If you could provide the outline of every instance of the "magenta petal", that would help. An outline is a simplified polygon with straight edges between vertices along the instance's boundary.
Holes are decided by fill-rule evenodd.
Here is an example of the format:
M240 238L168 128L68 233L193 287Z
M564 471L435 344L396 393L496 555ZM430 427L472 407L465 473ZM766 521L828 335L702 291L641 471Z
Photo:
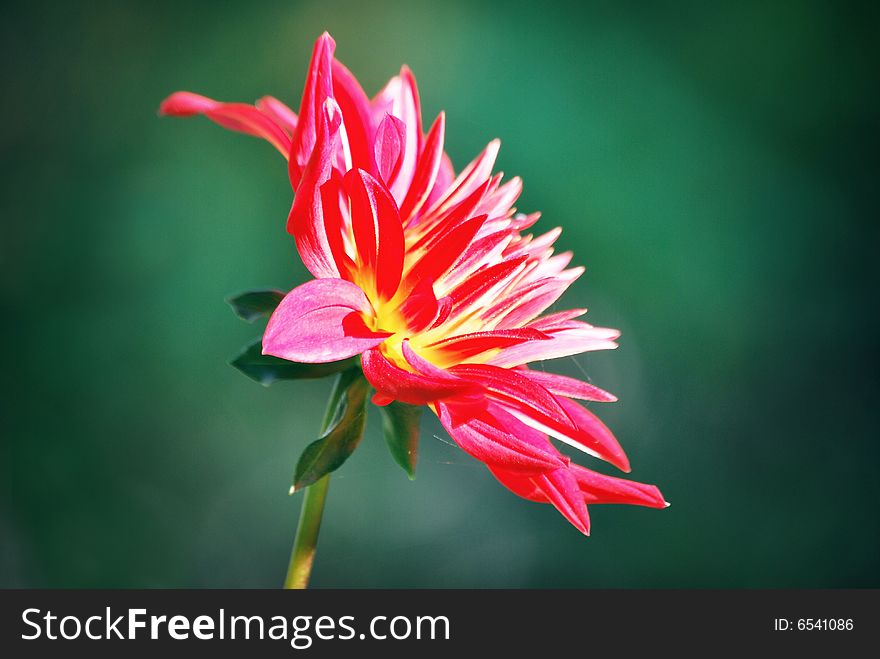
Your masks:
M583 400L598 402L614 402L618 400L616 396L595 386L570 377L560 375L537 370L524 369L520 371L525 373L529 379L545 388L553 394Z
M322 363L340 360L356 355L382 343L389 334L373 332L364 324L361 314L372 314L370 303L361 289L353 283L339 279L315 279L294 289L286 295L270 318L263 337L263 353L296 362L311 363Z
M478 390L472 383L449 376L443 377L433 377L404 370L389 360L378 350L369 350L362 355L362 365L365 377L376 390L387 398L415 405L422 405L453 396L467 395Z
M579 487L588 503L611 503L637 505L655 508L664 508L668 505L660 491L656 486L604 475L577 465L572 465L571 468Z
M476 406L471 404L460 407L453 401L438 403L438 415L441 423L453 439L463 450L484 463L518 473L538 474L557 468L566 466L567 460L551 447L542 448L510 432L508 421L511 417L501 410L488 408L480 412Z
M561 396L556 396L557 400L577 426L578 433L571 437L580 447L626 472L630 472L630 463L624 451L613 434L598 417L578 403Z
M310 160L318 138L320 117L326 100L332 97L332 61L336 43L326 31L319 37L314 46L300 106L298 121L293 135L289 163L289 174L292 186L296 189L306 167Z
M276 98L271 96L264 96L255 103L256 107L280 126L291 136L295 130L298 120L296 113L285 104Z
M498 481L513 493L528 500L540 503L549 503L547 497L541 489L536 486L532 478L524 474L503 469L496 466L488 465L489 470Z
M328 99L322 110L318 131L317 141L302 175L301 183L294 198L287 225L288 232L294 236L299 254L304 264L315 277L322 278L326 277L335 278L342 274L337 263L328 238L321 193L321 186L331 179L333 157L338 143L341 114L333 99Z
M374 154L379 174L386 186L390 187L396 179L402 165L406 138L406 128L402 121L390 114L386 114L379 125L376 134L374 146Z
M532 478L536 485L546 496L552 505L573 525L585 535L589 535L590 521L584 497L573 474L568 468L558 470Z

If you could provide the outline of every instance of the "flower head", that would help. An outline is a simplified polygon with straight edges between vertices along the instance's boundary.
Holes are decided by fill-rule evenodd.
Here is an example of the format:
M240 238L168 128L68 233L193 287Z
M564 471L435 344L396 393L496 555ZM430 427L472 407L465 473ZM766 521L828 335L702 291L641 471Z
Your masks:
M172 95L161 105L161 113L181 116L202 114L225 127L265 138L288 160L288 171L295 196L287 224L303 262L315 278L286 294L271 316L262 339L263 353L294 362L324 364L360 355L363 374L375 390L373 401L380 406L395 402L429 406L460 448L484 463L501 483L523 498L553 504L580 532L589 533L588 503L626 503L660 508L666 505L657 487L602 475L575 464L549 441L553 438L629 472L629 461L617 440L597 416L576 401L614 402L614 395L580 380L528 368L532 362L616 347L617 331L580 321L584 308L545 314L584 269L570 266L571 253L553 253L559 228L537 236L522 233L538 221L539 214L518 214L513 206L523 187L518 177L502 183L502 175L492 172L499 145L497 139L457 174L443 149L446 117L441 113L424 131L416 81L406 66L371 100L351 73L333 57L335 43L326 32L316 42L298 115L278 100L267 96L251 105L222 103L184 91Z

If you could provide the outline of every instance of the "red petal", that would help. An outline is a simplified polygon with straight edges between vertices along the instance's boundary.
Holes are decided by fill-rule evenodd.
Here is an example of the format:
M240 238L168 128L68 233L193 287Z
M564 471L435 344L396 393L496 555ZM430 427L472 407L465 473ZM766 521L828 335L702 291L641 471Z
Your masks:
M542 387L533 382L521 372L485 364L459 364L448 369L449 372L477 383L486 388L491 396L507 406L539 420L544 424L561 431L573 432L575 428L573 421L569 418L565 410L553 395Z
M413 266L406 278L410 287L420 280L425 278L436 280L452 266L471 242L487 217L481 216L467 221L455 228L445 236Z
M388 359L378 350L369 350L362 355L362 365L364 374L373 387L385 397L411 404L420 405L457 395L463 395L474 392L476 388L472 383L449 376L442 378L429 377L402 369Z
M490 471L500 483L517 495L528 500L540 503L549 503L547 497L541 489L536 486L532 478L521 473L514 472L503 469L496 466L488 466Z
M288 135L292 135L295 130L298 120L296 114L284 103L272 96L264 96L255 103L256 107L270 118L277 124L284 129Z
M536 486L542 491L553 506L574 526L585 535L589 535L590 521L584 497L572 472L567 468L562 468L549 473L533 477Z
M381 343L387 338L388 334L372 332L365 326L361 314L372 312L371 305L362 290L353 283L339 279L315 279L292 290L286 295L270 318L263 337L263 353L296 362L311 363L321 363L341 360L360 353Z
M556 396L557 400L577 426L578 434L570 438L577 441L582 449L610 463L625 472L631 471L629 461L624 451L613 434L598 417L581 405L562 396Z
M444 153L441 158L441 162L436 181L433 187L426 202L427 208L432 208L437 200L446 192L455 178L454 168L451 161L448 156Z
M612 394L592 385L570 377L536 370L525 370L527 377L554 394L567 397L597 402L617 402L617 397Z
M384 186L362 169L353 169L347 173L344 179L345 186L351 201L351 218L360 267L373 274L378 294L389 300L398 289L402 272L405 247L403 230L395 202Z
M511 471L531 474L544 472L567 464L565 458L559 455L552 446L541 448L509 431L514 424L511 416L499 408L486 407L483 411L473 404L459 406L453 401L437 403L438 413L441 423L453 439L463 450L484 463Z
M189 116L203 114L225 128L265 139L275 146L287 159L291 146L291 140L285 130L269 116L253 106L237 103L221 103L209 98L188 92L178 92L163 100L159 110L160 114L174 116Z
M291 155L289 162L289 173L292 186L296 190L307 166L312 160L312 151L317 147L321 119L324 109L325 101L333 96L332 79L332 59L336 43L326 31L319 37L314 46L299 111L299 118L292 138Z
M612 503L638 505L654 508L663 508L668 506L659 490L656 486L604 475L590 470L578 465L570 465L579 487L585 496L587 503Z
M482 296L487 295L505 284L508 278L516 272L528 257L521 257L514 259L506 260L478 271L451 291L449 295L453 301L453 311L458 312L467 308L479 300Z
M431 325L438 317L440 305L433 290L433 282L429 279L422 279L417 283L404 302L400 305L399 309L405 320L410 331L414 333L421 332Z
M550 339L547 335L535 330L524 328L525 329L503 330L476 332L447 338L431 344L427 347L436 348L459 359L466 359L487 351L519 344L529 341Z
M419 157L409 189L401 206L400 213L401 218L404 223L415 217L426 200L432 188L437 177L443 152L443 148L445 124L445 114L441 112L432 126L426 138L423 149Z
M488 360L488 363L504 367L518 366L532 362L579 354L591 351L613 349L617 348L617 344L611 339L607 337L609 332L617 332L604 328L593 328L597 330L592 334L581 330L545 331L551 338L546 342L523 344L504 349L497 355Z
M332 171L332 164L338 141L338 133L341 122L341 115L333 99L328 99L321 116L317 142L302 176L302 182L296 194L288 220L287 229L295 238L298 251L306 267L316 278L327 277L336 278L341 274L336 264L327 236L320 187L330 179Z
M344 125L352 161L352 167L357 167L372 173L376 173L372 144L373 135L370 102L357 80L344 65L334 59L332 63L332 88L335 99L338 103L342 112Z

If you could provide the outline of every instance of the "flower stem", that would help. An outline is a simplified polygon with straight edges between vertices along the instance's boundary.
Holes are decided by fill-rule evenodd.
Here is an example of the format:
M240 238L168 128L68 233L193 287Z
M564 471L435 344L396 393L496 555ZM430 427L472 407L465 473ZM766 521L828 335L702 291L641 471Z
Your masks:
M287 573L284 583L284 589L303 589L307 588L317 547L317 543L330 479L329 474L324 476L305 489L303 501ZM344 392L342 373L337 378L330 396L320 430L322 436L326 433L332 422L340 399Z
M308 584L317 547L317 542L330 478L327 474L310 486L306 488L287 574L284 584L284 589L305 589Z

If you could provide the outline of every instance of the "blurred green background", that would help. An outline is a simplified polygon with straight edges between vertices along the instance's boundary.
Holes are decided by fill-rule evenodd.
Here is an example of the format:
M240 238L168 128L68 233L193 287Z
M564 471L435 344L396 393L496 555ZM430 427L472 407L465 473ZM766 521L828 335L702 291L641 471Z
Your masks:
M269 92L297 106L312 42L326 28L338 41L338 54L372 94L406 61L418 75L426 117L447 110L448 152L460 168L494 136L503 139L500 168L526 180L519 209L544 211L539 228L565 227L559 248L573 249L588 273L563 297L562 306L590 306L589 321L624 331L619 351L559 361L557 371L590 377L622 400L598 410L628 450L636 480L658 483L672 508L592 507L593 537L583 538L550 508L519 500L496 483L484 468L454 447L434 419L425 421L418 478L412 484L388 456L375 413L361 448L333 479L313 582L326 587L880 587L877 378L877 7L812 2L666 3L619 7L616 3L316 2L126 2L5 5L2 11L2 249L0 255L3 354L2 499L0 506L0 585L10 587L275 587L283 578L300 502L286 493L296 456L315 435L330 383L284 383L265 390L229 367L225 361L261 330L236 320L222 300L231 293L263 286L290 288L308 277L283 229L291 198L282 159L266 143L224 131L205 120L157 119L158 101L178 88L248 103Z

